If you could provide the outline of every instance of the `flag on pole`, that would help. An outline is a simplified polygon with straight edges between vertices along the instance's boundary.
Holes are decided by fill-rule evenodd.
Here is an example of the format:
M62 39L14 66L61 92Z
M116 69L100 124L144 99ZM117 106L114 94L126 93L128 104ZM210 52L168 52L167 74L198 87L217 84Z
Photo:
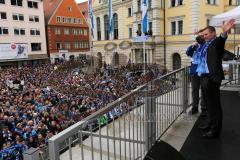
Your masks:
M148 5L148 1L146 0L142 0L141 8L142 12L142 24L141 22L142 30L142 36L143 34L148 32L148 17L147 13Z
M92 38L94 38L94 22L93 17L92 6L91 1L93 0L88 0L88 14L90 21L90 26Z
M113 21L112 8L112 0L108 0L108 4L109 14L109 35L111 35L113 31Z

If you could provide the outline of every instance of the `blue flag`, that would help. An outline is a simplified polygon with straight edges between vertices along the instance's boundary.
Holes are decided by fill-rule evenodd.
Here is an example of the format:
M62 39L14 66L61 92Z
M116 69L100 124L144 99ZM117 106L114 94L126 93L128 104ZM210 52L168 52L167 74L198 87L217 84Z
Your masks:
M141 11L142 9L142 24L141 22L142 30L142 36L143 34L148 32L148 17L147 13L148 5L148 1L146 0L142 0Z
M91 33L93 39L94 37L94 24L93 15L91 1L92 0L88 0L88 14L90 21Z
M109 14L109 35L111 35L113 31L113 21L112 8L112 0L108 0L108 4Z

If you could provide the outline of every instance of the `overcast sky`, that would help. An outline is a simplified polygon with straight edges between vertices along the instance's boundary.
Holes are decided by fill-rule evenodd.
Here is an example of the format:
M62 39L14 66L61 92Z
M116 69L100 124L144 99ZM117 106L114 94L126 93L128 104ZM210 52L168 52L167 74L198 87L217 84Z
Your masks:
M78 3L79 3L87 1L88 0L74 0Z

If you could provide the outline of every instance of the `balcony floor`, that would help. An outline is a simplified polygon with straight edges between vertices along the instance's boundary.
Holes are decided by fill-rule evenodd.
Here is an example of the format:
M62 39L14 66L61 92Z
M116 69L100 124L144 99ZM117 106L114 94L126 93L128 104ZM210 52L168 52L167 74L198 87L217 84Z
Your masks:
M205 139L201 137L204 131L200 131L197 126L203 122L204 118L199 118L196 122L194 126L182 147L180 152L186 160L238 160L240 156L240 93L240 87L237 92L235 87L234 90L229 89L225 89L221 91L221 96L223 112L223 129L220 138L216 139Z

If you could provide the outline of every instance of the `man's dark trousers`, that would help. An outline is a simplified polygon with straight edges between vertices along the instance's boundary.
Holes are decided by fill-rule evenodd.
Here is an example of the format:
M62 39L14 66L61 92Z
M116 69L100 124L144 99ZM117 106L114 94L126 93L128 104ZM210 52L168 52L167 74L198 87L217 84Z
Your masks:
M218 83L213 81L208 77L210 76L202 76L201 79L201 84L203 89L204 99L205 103L207 107L208 119L208 125L210 128L210 130L216 134L220 134L222 127L222 111L220 99L220 88L221 82Z
M201 78L196 74L192 74L194 75L191 75L192 92L192 96L193 102L192 110L198 111L199 99L200 99L199 96L199 91L201 84ZM200 103L202 112L205 112L206 110L205 101L204 103L203 95L202 86L201 88L201 99Z

